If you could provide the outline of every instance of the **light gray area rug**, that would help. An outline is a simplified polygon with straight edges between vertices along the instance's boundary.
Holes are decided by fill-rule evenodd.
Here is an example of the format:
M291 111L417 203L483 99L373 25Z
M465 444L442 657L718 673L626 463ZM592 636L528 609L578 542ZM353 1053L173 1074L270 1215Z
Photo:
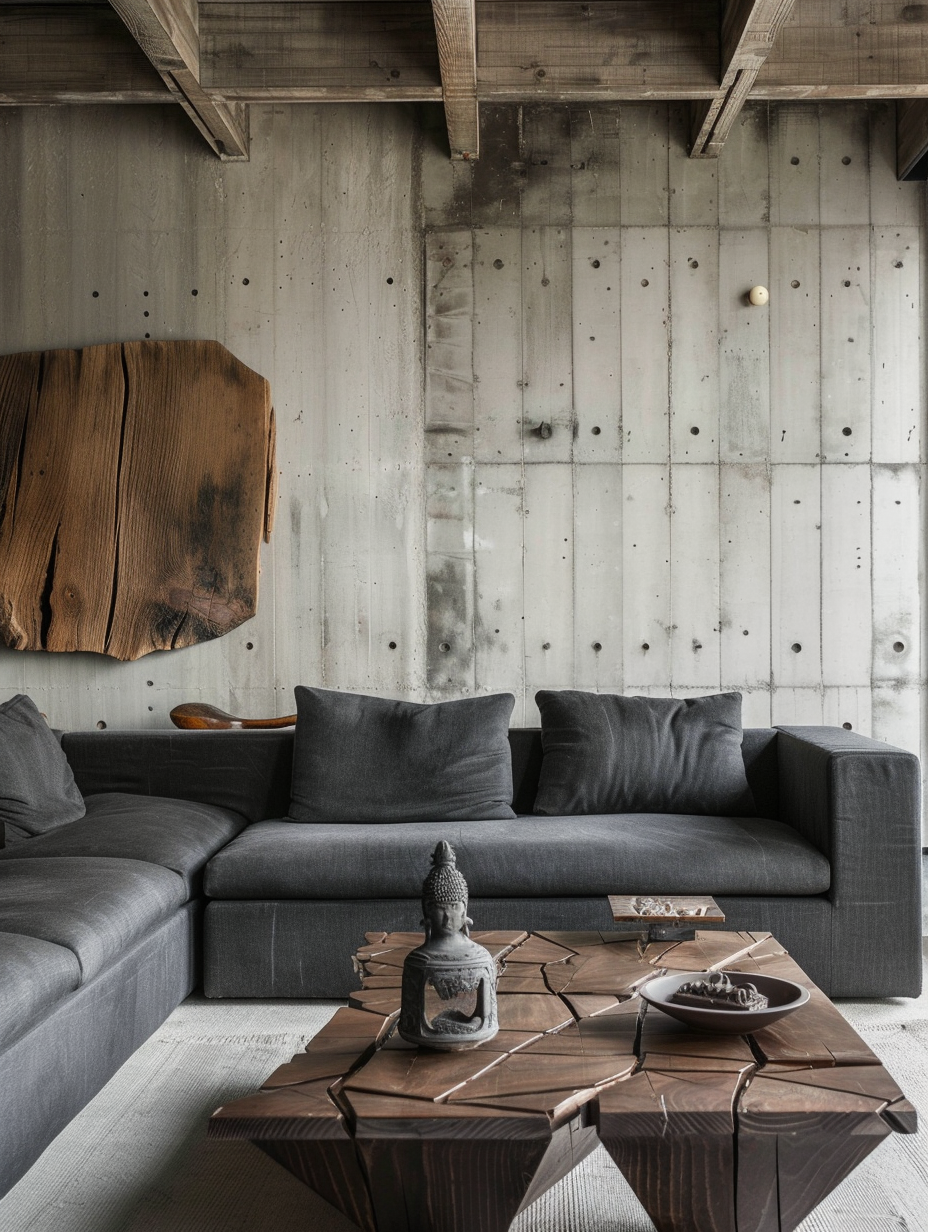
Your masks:
M214 1108L253 1090L278 1064L290 1058L336 1009L336 1002L211 1002L194 996L181 1006L46 1151L38 1163L0 1204L0 1232L357 1232L353 1225L248 1143L206 1143L204 1125ZM914 1136L892 1135L802 1224L802 1232L926 1232L928 1228L928 1152L924 1149L928 1130ZM601 1149L517 1219L513 1232L654 1232L652 1224L606 1153ZM887 1065L928 1125L928 994L917 1001L842 1002L839 1007Z

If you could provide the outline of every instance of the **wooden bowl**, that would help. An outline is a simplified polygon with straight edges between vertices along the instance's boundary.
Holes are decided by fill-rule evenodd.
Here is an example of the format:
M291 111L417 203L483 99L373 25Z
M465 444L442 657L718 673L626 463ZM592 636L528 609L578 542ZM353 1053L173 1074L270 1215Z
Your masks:
M675 973L649 981L641 990L641 996L651 1006L697 1030L741 1035L754 1032L775 1022L800 1008L809 1001L810 995L807 989L792 981L773 976L725 970L725 974L733 984L753 984L761 994L768 998L768 1008L761 1010L733 1010L711 1007L700 1007L673 1002L672 996L681 985L695 979L705 978L706 972Z

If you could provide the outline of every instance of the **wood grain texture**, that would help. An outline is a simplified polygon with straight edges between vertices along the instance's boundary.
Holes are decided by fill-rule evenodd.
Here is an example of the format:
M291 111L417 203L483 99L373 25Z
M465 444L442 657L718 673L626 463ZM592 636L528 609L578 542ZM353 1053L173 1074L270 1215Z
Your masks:
M171 101L171 93L109 4L3 5L0 9L0 103L9 104L124 101L146 103Z
M200 703L187 703L173 708L170 713L171 722L178 728L189 730L227 730L288 728L296 725L296 714L271 719L243 718L229 715L215 707Z
M391 1019L361 1010L340 1010L302 1053L270 1075L262 1091L219 1109L208 1126L211 1138L248 1138L368 1232L505 1232L513 1219L603 1142L661 1232L790 1232L886 1135L915 1130L914 1112L896 1084L836 1010L769 934L701 932L691 942L639 945L607 933L484 934L508 971L534 972L554 988L565 971L572 981L590 972L617 995L503 994L500 1002L519 1007L517 1027L468 1052L438 1053L413 1047L394 1033ZM642 1003L628 983L629 974L662 966L715 969L736 963L800 980L813 996L802 1010L754 1038L697 1033ZM365 982L410 951L422 935L369 933L355 960ZM779 1031L780 1054L772 1053L771 1034Z
M318 1142L312 1152L305 1151L300 1144L287 1141L263 1140L255 1143L265 1153L338 1210L365 1232L377 1232L377 1226L364 1176L361 1170L353 1142Z
M560 4L526 3L522 0L486 0L478 5L478 27L480 34L478 89L480 96L514 101L530 97L537 101L591 100L600 97L642 97L654 89L683 97L716 89L717 39L714 4L607 3L584 14ZM609 39L610 51L607 64L599 49L604 38ZM642 38L651 50L645 63L641 58Z
M725 0L721 33L721 80L719 94L701 108L691 148L691 157L718 157L750 93L761 67L772 50L777 34L791 12L795 0Z
M857 88L863 97L870 88L885 89L923 81L920 65L924 57L926 37L924 24L900 21L901 6L890 4L871 8L860 0L845 5L838 0L796 3L757 79L757 92L794 89L800 85L814 88L822 85L837 95L843 89L846 97L852 97L851 90Z
M442 99L442 87L432 5L426 0L412 0L399 4L368 0L357 3L238 3L225 1L200 6L202 85L230 98L290 97L309 101L313 98Z
M427 0L380 0L345 5L338 0L202 0L118 0L114 5L141 51L131 57L139 66L147 56L162 81L164 93L186 111L215 152L226 158L247 156L247 119L241 109L247 102L372 101L445 101L451 119L452 149L461 156L479 139L478 103L594 103L656 99L697 101L694 154L717 154L747 100L886 98L914 103L928 95L924 78L925 32L910 5L886 4L875 14L860 0L845 5L836 0L733 0L722 7L714 0L622 0L577 10L557 0L442 0L433 8ZM125 74L125 50L112 41L101 5L16 5L0 55L13 71L4 81L7 101L146 101L146 84ZM46 13L54 6L82 37L91 65L51 27ZM902 144L913 146L901 169L910 168L918 148L918 121L903 111ZM45 32L52 54L37 54L35 36ZM91 7L98 11L94 23L77 15ZM39 70L33 77L23 70L27 61ZM103 34L88 37L94 24Z
M186 70L197 74L199 62L198 8L196 0L115 0L113 6L145 54L160 71Z
M207 95L200 85L200 57L197 0L112 0L113 7L138 45L216 154L225 159L248 159L248 109L241 103L227 103L222 99Z
M124 660L220 637L254 615L257 606L258 546L266 521L270 397L268 383L216 343L138 343L14 355L0 360L0 425L5 441L0 474L0 575L3 579L1 638L12 650L91 650Z
M475 159L479 157L479 108L477 100L477 62L475 0L432 0L437 45L442 83L442 93L452 159Z

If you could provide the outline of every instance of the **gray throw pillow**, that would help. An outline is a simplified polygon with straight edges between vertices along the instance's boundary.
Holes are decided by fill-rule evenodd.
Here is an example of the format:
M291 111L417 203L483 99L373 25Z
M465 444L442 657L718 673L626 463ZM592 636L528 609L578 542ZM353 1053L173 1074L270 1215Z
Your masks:
M549 816L570 816L627 813L654 813L750 816L757 814L742 760L741 694L735 692L689 699L631 697L566 690L537 692L536 699L541 713L543 758L534 814Z
M290 819L299 822L361 822L490 820L515 818L511 803L513 790L508 725L514 702L512 695L502 694L431 704L420 704L299 686L295 690L298 717L295 731Z
M20 694L0 706L0 819L33 837L80 818L85 814L84 802L60 743L30 698Z

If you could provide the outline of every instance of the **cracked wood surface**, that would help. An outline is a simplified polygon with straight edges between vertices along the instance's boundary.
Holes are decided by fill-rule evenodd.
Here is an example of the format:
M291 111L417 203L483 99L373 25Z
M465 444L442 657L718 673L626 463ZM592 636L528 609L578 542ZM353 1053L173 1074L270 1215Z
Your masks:
M268 383L216 342L149 342L17 354L0 358L0 640L13 650L96 651L122 660L218 638L254 615L257 606L259 542L270 533L268 501L273 491L273 417Z
M639 944L616 932L474 933L493 953L501 970L499 1034L470 1052L438 1053L415 1048L397 1035L403 961L423 938L417 933L370 933L354 959L363 986L291 1062L279 1067L258 1092L218 1109L208 1125L212 1139L249 1139L368 1232L505 1232L513 1219L603 1142L661 1232L789 1232L890 1132L915 1132L914 1110L877 1058L769 933L699 932L694 942ZM812 1001L787 1019L752 1036L702 1035L646 1006L638 994L642 984L667 969L711 970L726 967L783 975L811 989Z

